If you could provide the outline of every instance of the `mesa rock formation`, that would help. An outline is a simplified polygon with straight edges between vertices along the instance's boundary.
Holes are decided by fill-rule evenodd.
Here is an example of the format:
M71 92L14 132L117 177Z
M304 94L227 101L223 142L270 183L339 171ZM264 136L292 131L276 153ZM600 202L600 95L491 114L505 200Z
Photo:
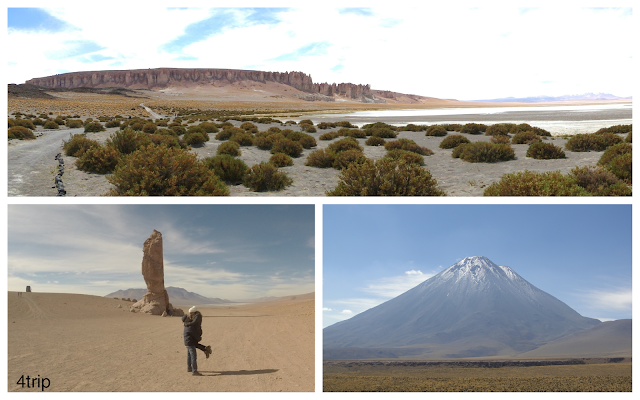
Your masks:
M331 84L327 83L314 84L311 77L304 73L295 71L287 72L269 72L250 70L220 69L201 69L158 68L154 69L101 71L73 72L38 78L29 79L26 84L52 89L73 89L83 87L93 88L120 87L132 89L159 89L168 87L175 83L200 83L253 81L262 83L273 82L284 84L306 93L317 94L331 97L336 96L342 96L351 99L366 102L384 102L384 100L375 98L371 92L370 86L350 83Z
M143 249L142 272L147 288L147 292L140 301L136 302L131 308L144 313L155 315L160 315L164 314L181 316L185 313L180 309L176 309L170 304L168 294L165 288L164 283L163 249L162 234L155 230L144 243Z

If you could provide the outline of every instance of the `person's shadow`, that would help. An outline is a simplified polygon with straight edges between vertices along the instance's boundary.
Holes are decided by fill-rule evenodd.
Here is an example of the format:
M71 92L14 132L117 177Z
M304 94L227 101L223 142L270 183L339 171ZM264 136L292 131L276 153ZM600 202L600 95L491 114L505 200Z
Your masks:
M260 370L249 370L227 371L198 371L204 376L210 376L231 375L248 375L263 374L274 373L280 370L277 369L264 369Z

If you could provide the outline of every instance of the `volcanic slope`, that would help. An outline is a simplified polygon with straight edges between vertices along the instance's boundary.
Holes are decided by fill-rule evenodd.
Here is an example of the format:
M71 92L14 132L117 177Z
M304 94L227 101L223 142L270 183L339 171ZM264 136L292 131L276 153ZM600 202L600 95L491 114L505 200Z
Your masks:
M335 355L340 351L331 349L343 349L350 354L350 358L370 358L374 356L370 349L393 349L390 354L416 356L427 358L450 358L492 356L511 356L531 350L561 337L599 325L599 320L584 317L564 303L529 283L509 267L496 265L486 257L467 257L414 288L395 298L351 318L323 329L324 351L326 358L344 358Z

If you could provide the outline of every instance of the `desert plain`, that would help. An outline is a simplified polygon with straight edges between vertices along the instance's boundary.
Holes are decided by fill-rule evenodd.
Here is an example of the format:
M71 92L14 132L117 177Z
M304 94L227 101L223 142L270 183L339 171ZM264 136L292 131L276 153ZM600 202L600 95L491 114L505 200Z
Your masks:
M284 297L272 301L229 306L198 306L203 316L203 337L201 344L212 346L213 354L208 359L198 350L198 367L203 376L193 376L187 372L186 351L183 341L183 326L180 317L163 317L129 312L129 306L134 303L125 300L78 294L52 293L26 293L8 292L8 392L42 391L42 384L31 388L17 384L21 377L48 379L47 392L305 392L315 391L315 368L314 293ZM190 305L174 305L187 310Z

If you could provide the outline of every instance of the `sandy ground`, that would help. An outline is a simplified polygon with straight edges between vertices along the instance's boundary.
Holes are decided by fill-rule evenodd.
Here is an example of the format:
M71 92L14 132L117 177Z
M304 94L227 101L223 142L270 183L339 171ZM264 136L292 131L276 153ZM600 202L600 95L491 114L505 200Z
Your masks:
M186 349L183 342L181 318L144 315L128 312L130 302L95 296L72 294L26 293L8 292L8 391L32 392L42 390L42 383L34 388L16 384L22 375L50 380L46 391L111 391L154 392L158 391L271 392L314 392L314 337L314 293L269 302L238 306L213 307L199 306L203 316L203 344L211 346L214 354L207 360L202 352L198 352L198 367L203 376L193 376L186 371Z
M528 170L537 172L560 171L565 174L577 166L595 165L604 152L577 152L565 151L566 158L557 160L537 160L525 157L529 145L513 145L517 158L506 162L490 163L471 163L450 157L452 150L439 149L443 137L427 137L424 132L399 132L398 138L407 138L434 151L434 155L425 157L425 167L439 183L439 187L449 196L481 196L487 186L500 180L504 174ZM64 131L44 131L43 136L33 141L10 140L8 148L9 160L9 196L55 196L57 191L53 186L57 163L53 158L61 149L62 139L68 139L70 131L81 134L82 128ZM324 196L338 184L340 171L330 168L324 169L304 166L307 156L315 150L324 148L337 140L325 141L318 139L321 134L340 129L334 128L323 130L310 134L316 138L318 147L310 149L305 149L300 157L296 158L293 166L280 168L293 179L293 184L279 192L254 192L242 185L229 187L231 196L300 196L317 197ZM68 196L104 196L112 186L107 181L105 175L84 172L75 168L75 157L65 157L65 173L63 180ZM249 166L268 161L271 156L270 152L251 146L241 148L241 159ZM216 155L217 147L224 142L215 140L215 134L210 134L211 140L200 147L191 150L202 158ZM358 139L367 157L375 160L383 157L387 153L383 147L365 146L366 139ZM87 137L104 143L118 128L110 128L103 132L87 134ZM277 124L256 124L261 132L275 125L284 129L299 130L297 125L283 126ZM561 137L544 139L562 148L568 139ZM462 134L472 141L489 141L490 136ZM563 118L561 111L556 117L548 116L548 118ZM238 127L241 123L237 121L229 121ZM613 122L606 126L617 124Z

